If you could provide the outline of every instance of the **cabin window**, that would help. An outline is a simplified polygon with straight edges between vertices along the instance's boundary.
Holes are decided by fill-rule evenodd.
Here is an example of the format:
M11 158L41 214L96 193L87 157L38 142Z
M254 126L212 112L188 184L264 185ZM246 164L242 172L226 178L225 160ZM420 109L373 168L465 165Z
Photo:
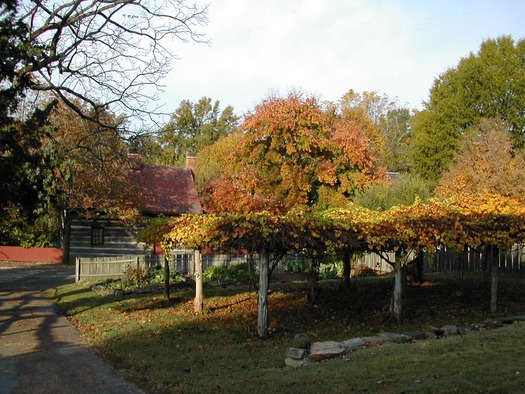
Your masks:
M103 245L104 243L104 228L102 225L98 224L93 224L91 227L91 245Z

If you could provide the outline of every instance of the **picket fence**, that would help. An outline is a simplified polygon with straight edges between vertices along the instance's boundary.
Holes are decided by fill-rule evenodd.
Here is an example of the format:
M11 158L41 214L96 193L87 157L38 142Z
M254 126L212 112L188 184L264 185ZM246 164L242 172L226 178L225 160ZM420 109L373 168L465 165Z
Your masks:
M164 255L131 255L127 256L89 257L82 257L76 258L75 265L75 275L76 281L92 281L113 278L119 278L123 277L129 268L140 267L164 267L165 262ZM194 269L193 263L194 259L192 250L174 250L169 263L171 270L184 274L193 273ZM212 266L227 266L248 261L246 255L202 254L203 271Z
M91 281L109 278L122 278L130 267L147 267L164 266L164 255L133 255L116 257L76 258L76 281L86 280ZM445 248L440 248L432 253L426 253L424 257L424 273L453 273L461 275L468 273L485 274L489 272L490 266L487 261L487 257L483 251L467 250L461 253ZM504 275L525 276L525 247L521 245L516 245L509 249L499 251L497 255L499 266L499 273ZM183 274L194 274L193 255L193 250L174 250L170 260L170 269ZM228 266L247 262L248 257L244 255L232 254L202 254L203 270L211 266ZM380 274L386 274L392 271L392 267L375 253L369 253L359 256L353 265L365 265ZM276 270L285 270L285 265L281 264ZM388 258L393 259L392 252ZM291 259L296 258L290 255Z
M433 253L430 253L425 256L425 273L456 273L460 275L470 273L487 274L490 270L490 265L485 251L469 249L459 252L445 248L440 248ZM516 276L525 276L525 246L520 244L505 250L499 250L495 256L498 262L498 272L503 275Z

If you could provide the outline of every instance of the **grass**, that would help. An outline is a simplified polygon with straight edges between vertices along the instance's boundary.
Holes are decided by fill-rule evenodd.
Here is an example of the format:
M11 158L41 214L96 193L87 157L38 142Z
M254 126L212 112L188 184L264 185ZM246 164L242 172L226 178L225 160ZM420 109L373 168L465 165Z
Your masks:
M284 353L296 333L308 333L314 341L327 340L340 341L383 331L402 332L411 329L448 324L470 325L492 317L524 314L525 279L500 278L499 313L495 315L488 314L490 288L487 279L476 277L462 279L444 276L431 278L426 286L407 287L404 299L404 322L398 326L385 311L393 281L389 278L358 278L349 289L340 288L337 281L324 282L316 305L305 304L306 285L302 283L272 283L269 306L269 336L265 341L256 337L257 294L246 287L210 288L205 289L205 313L198 315L193 314L193 291L189 289L174 289L172 303L165 302L161 294L130 295L119 298L98 295L82 284L63 286L56 290L56 301L93 346L128 377L147 392L164 393L196 393L211 392L234 393L316 393L433 392L437 393L458 392L525 392L525 324L515 324L497 329L460 336L402 344L389 344L360 350L342 359L296 369L287 369L284 365Z

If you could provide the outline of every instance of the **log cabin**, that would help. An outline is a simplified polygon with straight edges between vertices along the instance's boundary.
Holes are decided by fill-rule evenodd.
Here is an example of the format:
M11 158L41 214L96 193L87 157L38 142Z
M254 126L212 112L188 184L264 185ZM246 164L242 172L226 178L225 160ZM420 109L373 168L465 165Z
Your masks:
M169 217L184 214L202 214L203 210L197 192L194 179L195 157L188 157L186 161L186 167L159 166L143 164L139 155L134 153L130 179L141 191L140 210L144 218L162 216ZM142 225L124 226L122 222L109 219L101 215L100 217L87 219L78 216L72 219L69 232L69 250L65 258L70 264L75 262L76 257L99 257L155 254L160 253L154 245L147 245L137 242L137 233Z

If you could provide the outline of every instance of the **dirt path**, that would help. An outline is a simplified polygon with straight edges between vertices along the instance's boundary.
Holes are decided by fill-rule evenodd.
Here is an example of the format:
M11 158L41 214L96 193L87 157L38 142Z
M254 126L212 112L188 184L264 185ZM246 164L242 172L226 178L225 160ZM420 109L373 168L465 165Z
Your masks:
M127 382L119 372L114 370L85 343L82 337L66 318L60 315L51 300L46 296L45 291L58 285L75 281L72 267L48 266L26 266L6 267L6 264L0 264L0 394L31 393L142 393L139 389Z

